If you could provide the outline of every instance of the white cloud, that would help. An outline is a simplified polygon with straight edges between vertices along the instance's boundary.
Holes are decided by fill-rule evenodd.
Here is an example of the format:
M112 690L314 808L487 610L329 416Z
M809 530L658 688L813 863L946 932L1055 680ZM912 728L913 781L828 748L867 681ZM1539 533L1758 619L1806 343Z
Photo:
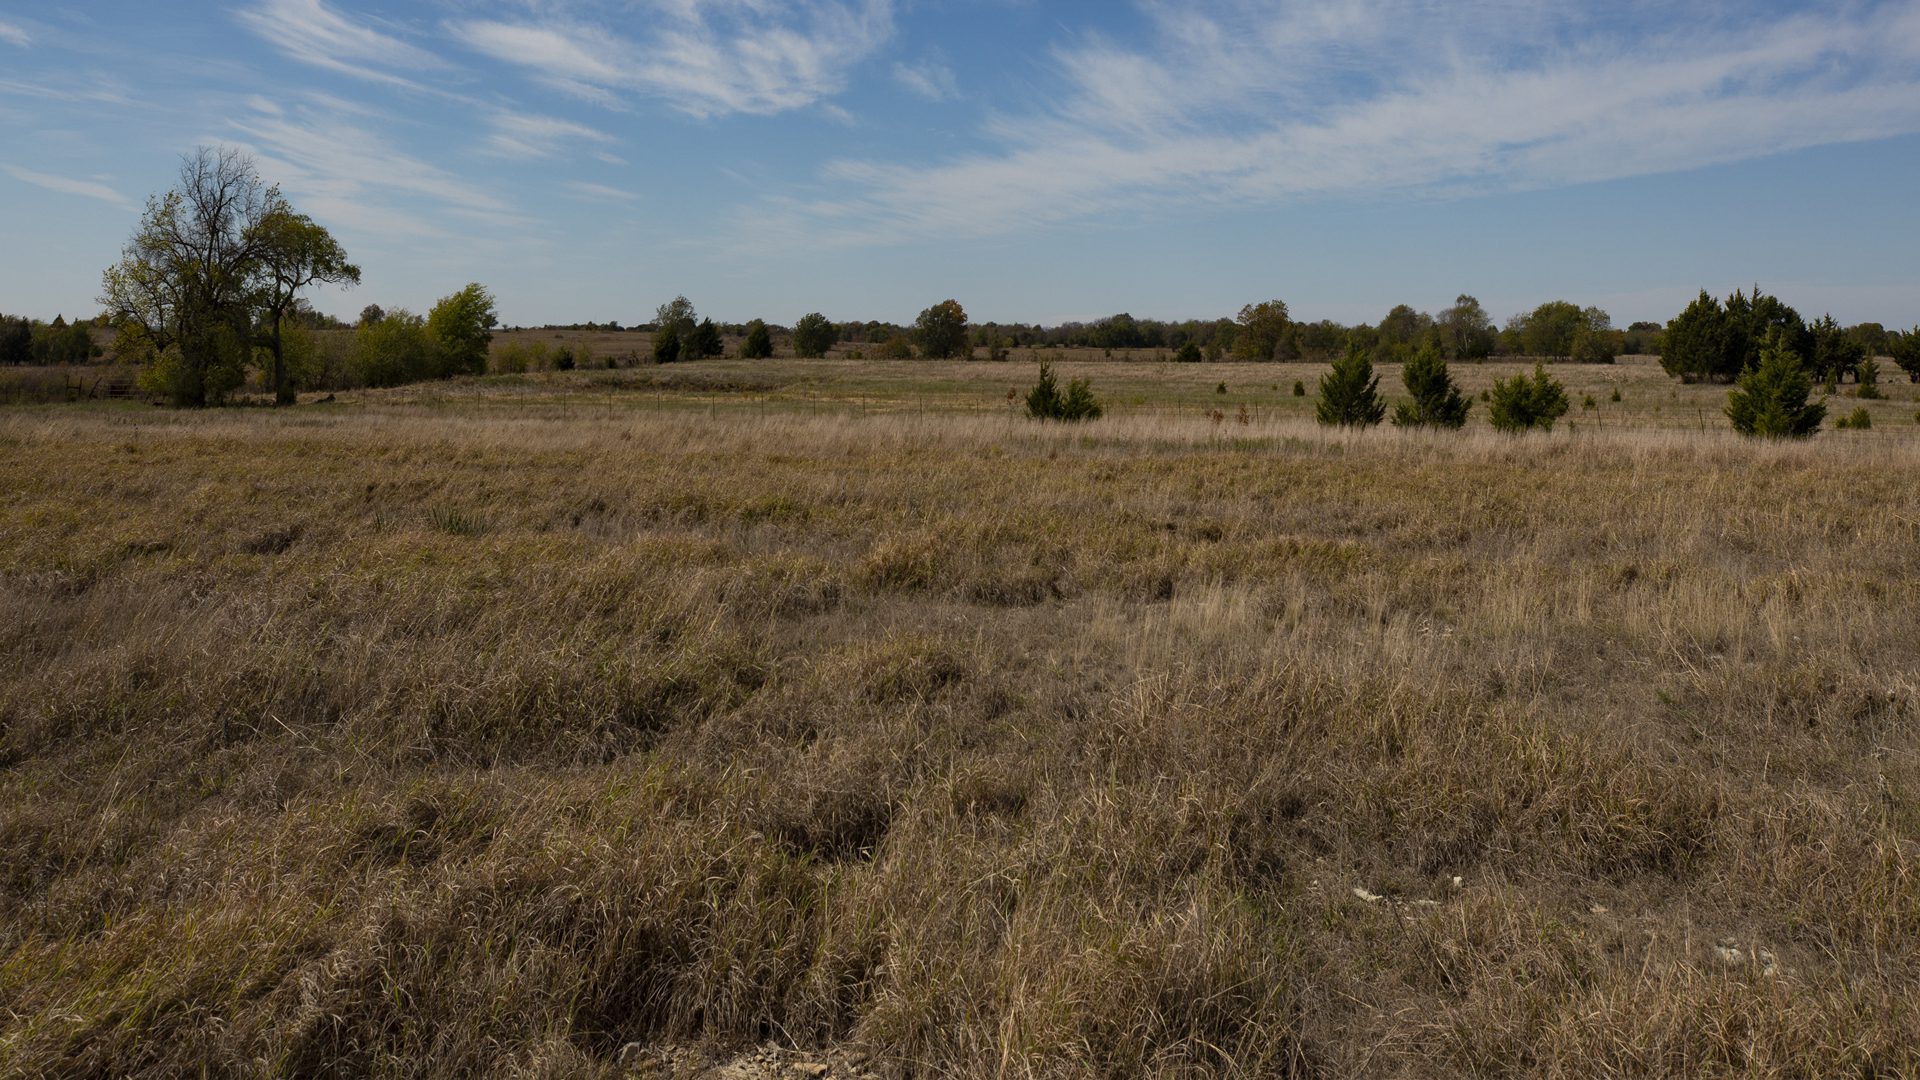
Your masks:
M638 193L602 184L576 180L566 182L563 186L577 198L589 201L623 203L635 201L641 197Z
M0 41L22 48L28 48L32 42L31 36L21 27L12 23L0 21Z
M828 186L853 192L813 201L773 200L749 211L745 229L810 243L861 244L1018 231L1097 216L1209 204L1272 205L1348 194L1440 194L1572 184L1694 168L1819 145L1920 132L1920 19L1911 0L1868 8L1846 6L1768 23L1689 23L1663 13L1661 33L1599 32L1567 13L1513 0L1440 7L1422 0L1343 0L1308 8L1232 0L1187 4L1142 0L1155 29L1151 52L1092 38L1055 52L1063 93L1035 113L991 118L984 132L999 148L932 163L837 162L823 173Z
M960 96L956 77L951 68L944 63L934 59L926 59L912 65L897 61L893 66L893 77L899 85L920 97L936 103L953 100Z
M445 63L434 54L334 11L324 0L263 0L237 13L238 20L261 39L295 59L322 68L378 82L415 88L420 85L387 69L418 71L444 68Z
M320 97L288 108L256 103L254 114L233 122L233 129L245 135L263 173L283 185L305 212L331 227L336 224L368 235L433 237L447 234L437 219L454 217L502 228L527 224L505 201L447 171L403 152L353 118L355 113L330 109Z
M0 169L19 181L48 190L100 200L125 208L132 208L134 204L116 190L101 182L69 178L30 170L11 165L0 165Z
M558 118L499 109L487 117L491 131L482 145L486 151L497 156L522 159L545 159L555 157L564 145L570 143L609 144L615 141L611 135L580 123Z
M691 115L704 118L734 113L768 115L808 106L841 91L848 71L893 34L891 0L653 0L650 17L634 21L645 29L639 38L625 36L618 28L555 16L539 21L456 20L448 28L455 38L476 52L526 68L537 81L605 105L618 105L624 92L656 96Z

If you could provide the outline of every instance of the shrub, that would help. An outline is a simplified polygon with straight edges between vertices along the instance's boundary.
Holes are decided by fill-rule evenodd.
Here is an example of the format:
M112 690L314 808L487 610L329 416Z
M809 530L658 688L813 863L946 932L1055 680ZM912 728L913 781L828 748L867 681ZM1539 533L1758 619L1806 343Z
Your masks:
M1735 430L1747 435L1777 438L1805 438L1815 433L1826 415L1825 403L1808 401L1812 388L1811 380L1794 352L1779 335L1774 335L1763 349L1759 364L1745 370L1729 396L1726 412Z
M1867 355L1861 358L1854 367L1859 398L1873 400L1883 397L1877 386L1880 370L1879 363L1871 356Z
M1219 395L1225 395L1229 392L1227 384L1221 381L1217 386L1215 392Z
M1839 430L1851 429L1856 430L1866 430L1872 427L1871 415L1864 406L1854 408L1852 413L1834 420L1834 429Z
M904 335L895 335L879 345L875 353L880 359L903 360L910 360L914 358L914 350L912 345Z
M1028 415L1034 419L1073 421L1097 419L1104 412L1091 392L1090 384L1084 379L1072 379L1063 394L1049 364L1041 364L1037 383L1028 393L1026 399Z
M1438 347L1429 343L1422 346L1404 366L1402 372L1403 383L1414 400L1396 405L1392 422L1397 426L1431 426L1457 429L1464 426L1472 403L1462 396Z
M1203 358L1201 350L1193 341L1187 341L1174 354L1174 360L1183 363L1199 363Z
M1305 397L1307 392L1303 381L1297 379L1293 386L1292 394L1296 397Z
M1535 429L1550 431L1556 420L1569 410L1570 405L1562 385L1547 373L1543 364L1536 363L1533 375L1516 374L1510 379L1496 381L1489 392L1489 421L1496 430L1515 432Z
M1321 425L1355 427L1367 427L1379 424L1385 415L1385 404L1377 393L1379 379L1373 372L1372 364L1365 349L1356 344L1351 346L1346 356L1333 362L1331 369L1320 381L1316 417Z
M569 371L574 370L576 365L574 352L570 347L562 345L557 351L554 358L553 366L556 371Z
M1621 402L1623 399L1622 394L1619 388L1615 386L1610 396L1610 401L1617 403Z
M765 321L757 318L748 323L746 336L741 351L741 357L749 359L763 359L771 357L774 351L769 331Z
M682 340L682 353L689 359L698 359L723 355L724 348L723 341L718 328L710 318L703 318L696 326L691 335Z
M441 373L442 365L434 339L423 319L404 310L393 309L377 322L364 323L355 332L348 362L352 380L361 385L374 387L395 386L434 377Z
M680 335L677 328L670 324L662 327L656 335L654 340L652 354L654 361L661 364L671 363L680 359L683 351Z

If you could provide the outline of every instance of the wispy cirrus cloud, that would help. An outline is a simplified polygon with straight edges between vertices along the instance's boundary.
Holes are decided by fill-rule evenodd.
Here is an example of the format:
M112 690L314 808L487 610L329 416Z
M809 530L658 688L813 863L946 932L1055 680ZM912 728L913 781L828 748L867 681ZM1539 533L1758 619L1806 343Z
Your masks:
M487 120L490 131L483 144L485 150L495 156L526 160L547 159L557 156L566 146L584 144L603 160L609 157L602 148L616 141L613 136L585 124L556 117L520 112L502 108L492 112Z
M505 200L451 172L405 152L370 128L360 110L320 94L284 106L261 98L251 102L252 113L232 121L232 129L245 137L244 147L254 153L264 173L275 177L315 219L380 236L438 237L448 235L447 218L482 222L499 228L527 224Z
M322 0L262 0L237 12L238 21L262 40L294 59L317 67L373 81L419 89L416 80L394 73L444 69L447 65L439 56L364 22L341 14Z
M629 203L641 198L639 193L620 188L593 182L575 180L566 182L562 185L574 198L590 202Z
M1920 132L1920 2L1864 4L1836 1L1772 20L1661 15L1655 31L1608 24L1606 10L1500 1L1439 7L1419 0L1348 0L1309 7L1226 0L1182 4L1141 0L1153 29L1151 49L1088 36L1052 52L1060 90L1038 110L989 118L982 131L994 148L934 162L838 161L823 170L829 197L768 201L746 212L743 229L806 243L868 244L934 237L976 236L1199 205L1275 205L1358 194L1442 195L1582 183L1695 168L1820 145Z
M18 25L7 21L0 21L0 41L21 48L27 48L31 46L33 40L26 30Z
M97 181L71 178L35 171L12 165L0 165L0 169L18 181L48 190L102 201L124 208L133 209L134 203L112 187Z
M832 97L845 86L846 72L882 45L894 33L891 0L655 0L637 6L642 16L597 21L586 18L575 3L548 5L545 16L534 19L460 19L448 24L454 38L477 53L525 68L535 80L604 105L617 105L630 93L659 98L688 114L704 118L736 113L768 115L805 107Z
M910 92L926 100L938 103L956 99L960 96L957 78L951 67L937 58L927 58L912 64L897 62L893 65L892 72L895 82Z

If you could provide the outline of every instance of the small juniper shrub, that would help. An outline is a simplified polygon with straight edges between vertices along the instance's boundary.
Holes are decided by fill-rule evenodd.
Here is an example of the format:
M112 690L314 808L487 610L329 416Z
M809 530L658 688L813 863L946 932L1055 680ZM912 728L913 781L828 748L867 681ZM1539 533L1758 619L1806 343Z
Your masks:
M1883 396L1877 385L1880 372L1878 362L1870 356L1861 360L1854 369L1858 385L1857 396L1862 399L1877 400Z
M1413 400L1396 405L1392 419L1395 426L1429 426L1457 429L1464 426L1472 403L1460 393L1438 348L1430 344L1421 348L1403 367L1402 379Z
M1323 426L1368 427L1379 424L1385 416L1386 407L1378 392L1379 377L1375 375L1367 350L1355 343L1344 358L1334 361L1330 371L1320 380L1319 397L1316 403L1316 418Z
M1736 431L1752 436L1776 438L1804 438L1816 433L1826 414L1825 402L1809 402L1812 384L1795 351L1776 333L1762 350L1758 365L1745 369L1730 395L1725 411Z
M1028 414L1031 418L1046 420L1079 421L1096 419L1103 414L1103 408L1094 397L1089 382L1084 379L1072 379L1063 393L1050 365L1041 364L1038 381L1028 394L1026 399Z
M1839 430L1869 430L1872 426L1871 415L1865 407L1861 406L1854 409L1850 414L1837 418L1834 423L1834 429Z
M1511 379L1495 381L1490 391L1489 421L1496 430L1518 432L1534 429L1550 431L1556 420L1567 413L1570 406L1562 385L1547 373L1543 364L1536 363L1533 375L1516 374Z
M1293 386L1292 392L1294 397L1305 397L1307 392L1303 381L1297 379Z

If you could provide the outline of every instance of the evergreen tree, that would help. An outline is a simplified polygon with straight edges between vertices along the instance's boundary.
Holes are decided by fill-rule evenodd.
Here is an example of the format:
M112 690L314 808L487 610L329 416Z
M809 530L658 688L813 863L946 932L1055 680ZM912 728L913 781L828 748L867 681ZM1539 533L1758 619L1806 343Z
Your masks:
M722 355L724 348L721 335L717 327L710 318L703 318L682 343L683 352L690 360Z
M1920 383L1920 325L1905 333L1893 335L1894 339L1891 345L1892 354L1896 362L1908 375L1911 382Z
M1561 384L1547 373L1543 364L1536 363L1533 377L1517 374L1507 380L1496 381L1490 391L1489 421L1496 430L1515 432L1537 428L1550 431L1557 419L1569 410L1570 403Z
M1026 403L1029 416L1036 419L1056 419L1066 421L1078 421L1098 419L1104 412L1091 390L1090 383L1084 379L1072 379L1063 394L1049 364L1041 364L1038 382L1027 394Z
M1060 416L1063 403L1057 380L1048 364L1042 363L1039 369L1038 381L1026 395L1026 404L1029 417L1037 419L1051 419Z
M1452 378L1439 348L1430 343L1419 350L1403 367L1403 382L1414 400L1400 403L1395 408L1391 421L1397 426L1431 426L1457 429L1464 426L1472 403L1462 395Z
M1826 414L1825 402L1809 402L1812 380L1782 335L1775 334L1763 348L1759 364L1743 372L1735 389L1730 392L1726 412L1735 430L1746 435L1776 438L1806 438L1817 432Z
M1669 375L1691 382L1717 377L1722 373L1729 343L1728 319L1718 300L1702 290L1697 299L1667 324L1660 353L1662 366Z
M1379 424L1385 415L1386 405L1377 392L1379 379L1374 373L1367 351L1357 344L1350 346L1346 356L1333 362L1331 369L1320 381L1318 399L1316 403L1316 419L1323 425L1367 427Z
M1103 409L1094 397L1088 379L1072 379L1069 383L1064 399L1061 404L1059 418L1068 421L1078 421L1098 419L1103 413Z
M1845 381L1846 376L1854 374L1861 361L1867 359L1867 349L1843 328L1828 313L1807 328L1811 339L1811 349L1801 353L1807 358L1810 377L1819 380Z
M683 351L681 339L677 328L670 323L663 326L655 335L652 353L654 361L660 364L671 363L680 359Z
M748 324L746 336L741 351L741 357L749 359L764 359L773 356L773 347L768 327L762 319L754 319Z

